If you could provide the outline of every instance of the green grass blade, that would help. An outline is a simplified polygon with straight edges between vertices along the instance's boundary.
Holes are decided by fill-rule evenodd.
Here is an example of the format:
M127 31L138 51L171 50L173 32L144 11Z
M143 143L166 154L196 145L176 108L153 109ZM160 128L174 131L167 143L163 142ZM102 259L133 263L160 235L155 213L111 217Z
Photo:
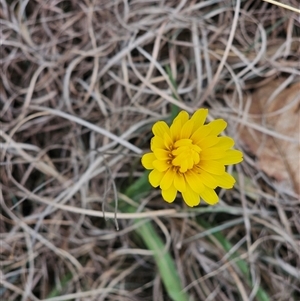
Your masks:
M137 232L143 240L146 245L148 249L153 251L155 260L162 280L164 284L166 290L170 298L175 301L187 301L189 300L188 296L184 291L173 259L168 251L164 252L164 245L161 239L158 235L150 221L137 229Z
M253 284L250 277L250 273L248 265L246 261L242 259L239 259L235 261L235 262L237 266L240 270L244 276L248 285L253 288ZM224 236L221 232L211 234L219 241L225 251L228 252L232 249L232 245ZM271 300L268 295L263 288L259 287L257 291L256 297L258 301L269 301ZM200 225L201 225L206 229L208 229L213 228L208 223L201 220L202 221L198 221ZM233 260L239 257L238 253L234 252L228 259Z
M184 292L176 267L175 263L170 253L167 251L163 253L164 249L164 244L162 240L154 228L152 222L149 221L136 229L136 232L141 238L149 250L153 251L155 261L159 271L162 281L169 296L173 301L188 301L189 299L188 295ZM143 175L128 188L125 193L126 195L134 200L138 200L140 195L149 192L152 188L149 183L148 178L149 171L145 171ZM137 209L128 205L125 212L132 212ZM135 223L137 223L141 220L135 220Z
M56 297L61 296L62 292L68 284L72 279L72 277L73 277L71 273L67 273L61 280L60 284L60 288L54 287L49 293L46 298L47 299L53 298Z
M170 68L168 64L166 67L166 71L173 86L177 91L177 84L173 76ZM177 116L180 110L179 107L173 104L171 106L171 116L170 120L173 121L176 116ZM173 92L172 94L173 98L178 100L175 94Z

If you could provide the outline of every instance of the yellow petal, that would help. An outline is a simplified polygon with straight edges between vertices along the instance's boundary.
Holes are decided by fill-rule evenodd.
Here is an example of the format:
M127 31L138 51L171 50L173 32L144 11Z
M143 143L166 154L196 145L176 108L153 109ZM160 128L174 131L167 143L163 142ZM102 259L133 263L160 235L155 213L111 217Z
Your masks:
M169 167L170 169L170 164L166 163L169 161L165 160L157 160L155 159L152 164L154 168L161 172L162 172L166 171Z
M229 189L233 188L234 185L236 181L235 181L234 177L226 172L222 175L214 175L215 180L218 182L218 186L222 188Z
M188 160L185 160L181 162L179 171L182 173L185 173L188 169Z
M176 173L175 176L174 181L174 185L177 190L181 192L184 192L186 189L186 184L185 179L182 173Z
M205 121L208 114L208 109L199 109L192 115L191 119L194 123L193 128L193 132L195 132L199 127L203 125Z
M215 189L218 185L218 183L216 179L215 178L216 175L213 175L203 170L202 169L200 174L198 174L199 181L205 185L206 186L210 188Z
M219 135L227 126L227 122L225 120L221 119L216 119L209 123L209 125L211 128L210 136L211 135Z
M188 121L189 117L188 113L185 111L181 111L174 120L171 126L170 127L171 137L174 142L180 139L180 136L181 130L184 124Z
M223 157L224 157L225 151L225 150L220 148L214 147L206 149L205 149L200 153L201 160L214 160L219 159Z
M186 181L191 189L198 194L206 188L204 186L200 179L198 174L192 171L189 171L185 173L184 176L186 180Z
M151 169L155 168L153 166L153 161L157 159L156 158L154 154L152 153L147 153L142 156L141 162L145 169Z
M192 120L188 120L183 126L181 130L181 134L180 135L181 139L186 139L190 137L193 129L194 122Z
M170 131L168 125L167 126L166 122L162 121L159 121L155 123L152 128L152 131L154 135L159 137L162 138L164 137L164 133L170 133Z
M173 184L174 179L175 175L176 172L172 169L174 168L169 168L164 174L164 175L160 183L160 188L163 190L168 190Z
M150 145L150 149L153 151L158 148L161 149L165 149L165 146L163 138L156 136L154 136L151 140Z
M174 121L179 120L180 120L181 126L182 126L187 122L189 118L189 114L185 111L180 111L179 113L174 120Z
M212 136L210 135L204 138L199 142L198 143L198 144L202 150L209 148L213 146L219 142L219 137L215 136Z
M153 150L155 157L159 160L168 160L170 159L169 154L169 152L163 149L162 149L156 148L158 149L154 149L154 152Z
M200 168L212 174L221 175L225 172L225 166L221 163L219 161L205 160L200 160Z
M209 135L211 131L211 127L210 129L209 125L205 125L200 127L192 134L190 139L192 140L194 144L198 144L203 139Z
M192 140L190 139L181 139L179 140L174 143L174 147L179 148L177 147L187 146L191 146L192 144Z
M241 162L242 160L243 162L243 154L241 151L237 150L227 150L224 154L223 158L218 159L217 161L222 164L227 165L236 164Z
M165 190L162 190L162 196L165 201L169 203L171 203L175 200L177 193L177 192L176 188L172 185L169 189Z
M234 140L230 137L225 136L223 137L217 137L219 138L219 142L215 145L214 146L214 147L218 147L224 149L228 149L232 148L234 144Z
M164 175L164 173L158 171L158 170L155 169L151 171L148 177L150 184L154 187L158 187Z
M176 166L181 166L185 163L183 162L186 161L186 157L185 153L183 153L181 154L176 156L175 159L172 160L172 164Z
M180 139L181 124L180 120L175 121L175 119L170 127L171 137L171 138L173 142L174 142Z
M210 205L216 205L214 204L218 203L219 199L218 195L216 193L213 189L208 188L203 191L200 195L203 200Z
M171 138L170 133L166 133L165 132L164 137L163 141L164 139L164 144L166 149L171 150L173 146L173 142Z
M186 204L191 207L197 206L200 202L200 196L189 187L187 187L186 191L181 193Z
M192 155L193 165L196 164L198 164L200 160L200 157L198 152L193 152Z

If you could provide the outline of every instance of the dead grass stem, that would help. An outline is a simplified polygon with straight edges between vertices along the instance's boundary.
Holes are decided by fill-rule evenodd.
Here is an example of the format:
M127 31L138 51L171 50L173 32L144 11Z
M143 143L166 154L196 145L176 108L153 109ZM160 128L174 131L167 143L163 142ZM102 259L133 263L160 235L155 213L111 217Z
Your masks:
M26 301L93 300L129 301L150 300L168 300L153 260L153 255L141 242L134 232L141 224L152 219L164 242L164 250L170 250L176 262L180 278L192 300L257 300L256 294L261 286L273 301L300 299L299 281L300 257L300 202L295 179L290 180L295 185L281 184L260 169L240 135L242 129L248 129L253 137L272 137L280 147L283 143L300 144L293 132L288 135L268 126L266 118L287 115L299 102L299 96L272 112L267 110L280 94L299 81L299 12L297 0L279 2L267 0L233 1L210 0L122 1L83 1L34 1L1 1L0 113L1 203L0 228L1 299ZM225 118L228 123L227 134L237 139L237 148L245 150L245 161L235 170L229 169L237 178L236 188L230 191L219 191L220 203L217 207L183 208L181 199L172 204L164 203L155 189L138 203L122 194L134 179L141 175L140 154L149 147L151 123L169 117L171 104L192 113L199 106L210 107L210 118ZM264 124L254 122L263 114L251 111L255 92L266 87L278 79L283 80L264 103ZM117 191L120 206L125 202L137 207L134 213L117 212L119 231L114 230L114 198ZM240 258L247 262L253 288L245 280L238 267ZM233 248L227 252L213 234L221 232L231 244ZM210 229L203 229L198 220L206 220L212 225ZM173 86L168 70L178 87ZM104 219L102 210L104 203L106 212ZM136 219L141 219L140 223L132 223Z

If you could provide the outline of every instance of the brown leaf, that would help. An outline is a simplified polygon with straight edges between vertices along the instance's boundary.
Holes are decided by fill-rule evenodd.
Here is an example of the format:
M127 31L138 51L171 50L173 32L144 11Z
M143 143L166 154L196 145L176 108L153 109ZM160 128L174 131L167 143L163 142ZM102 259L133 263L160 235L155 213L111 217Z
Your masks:
M253 129L249 127L243 127L240 132L240 138L249 149L257 158L258 167L269 176L274 178L282 185L290 187L296 192L300 194L300 146L299 142L300 128L299 116L300 110L300 82L296 83L286 88L274 98L269 98L279 86L283 83L284 79L278 79L258 89L253 93L249 113L249 117L248 121L283 136L289 137L298 142L293 142L284 140Z

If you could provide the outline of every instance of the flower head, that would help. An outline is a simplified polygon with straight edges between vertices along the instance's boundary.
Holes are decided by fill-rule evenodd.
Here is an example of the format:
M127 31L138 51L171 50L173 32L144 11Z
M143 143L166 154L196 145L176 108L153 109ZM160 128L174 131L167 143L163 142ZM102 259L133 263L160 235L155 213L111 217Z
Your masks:
M163 199L169 203L173 202L176 197L178 191L181 193L186 204L191 207L198 205L201 198L210 205L215 205L218 201L218 196L214 189L218 187L229 189L233 187L235 180L231 175L226 172L225 165L237 164L243 160L243 155L241 151L233 150L234 141L232 138L224 136L220 137L219 134L226 128L227 124L223 119L218 119L204 125L208 113L208 109L199 109L189 119L189 114L182 110L175 119L170 127L163 121L159 121L154 124L152 130L154 136L151 140L151 152L143 155L142 160L143 166L147 169L152 170L149 175L149 182L154 187L160 186Z

